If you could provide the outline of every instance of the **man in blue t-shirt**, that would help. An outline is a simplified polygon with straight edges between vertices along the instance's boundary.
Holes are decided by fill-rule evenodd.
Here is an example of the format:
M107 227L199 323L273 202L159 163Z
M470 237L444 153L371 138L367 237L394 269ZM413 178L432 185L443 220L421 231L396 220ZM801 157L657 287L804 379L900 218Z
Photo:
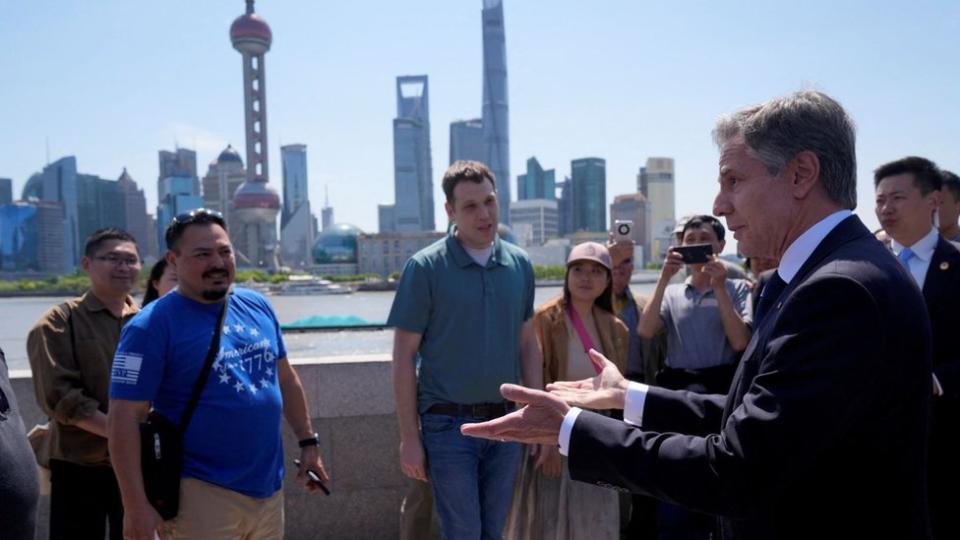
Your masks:
M308 468L327 480L310 421L306 399L300 380L288 362L280 327L270 304L258 292L236 288L230 296L214 362L184 435L180 508L177 516L164 524L146 499L140 470L138 426L151 408L178 424L204 364L218 319L236 272L234 255L222 216L209 210L197 210L174 219L166 230L167 261L177 271L178 288L149 305L124 327L114 360L110 391L109 448L121 490L124 508L124 539L153 539L157 530L169 538L283 538L283 453L279 423L283 414L301 443L299 476L311 491L318 488L305 480Z
M460 424L495 418L513 409L499 394L500 384L522 381L529 386L542 387L542 360L533 328L534 279L532 266L524 251L497 238L498 206L493 174L480 162L457 161L446 172L443 179L447 215L456 225L447 237L415 254L405 266L387 323L395 328L394 381L400 437L401 469L409 478L431 483L443 538L500 538L504 526L520 456L520 445L474 439L460 435Z

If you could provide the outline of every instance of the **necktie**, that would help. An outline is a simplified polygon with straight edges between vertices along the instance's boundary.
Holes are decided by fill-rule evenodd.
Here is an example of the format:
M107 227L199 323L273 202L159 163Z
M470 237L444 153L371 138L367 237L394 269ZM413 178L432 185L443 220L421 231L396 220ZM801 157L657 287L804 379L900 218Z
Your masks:
M754 327L757 328L762 324L763 319L769 312L781 295L787 284L780 276L778 272L774 272L761 291L760 297L754 317Z
M905 268L909 269L908 262L917 255L909 248L905 248L899 253L898 258Z

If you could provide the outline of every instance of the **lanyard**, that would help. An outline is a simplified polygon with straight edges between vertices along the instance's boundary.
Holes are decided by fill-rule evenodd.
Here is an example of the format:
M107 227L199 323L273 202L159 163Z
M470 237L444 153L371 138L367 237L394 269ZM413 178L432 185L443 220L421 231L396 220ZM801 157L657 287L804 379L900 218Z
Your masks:
M565 307L566 312L571 320L578 335L592 367L598 375L602 372L602 366L597 366L589 356L589 351L594 348L592 340L587 332L579 315L572 307L571 303L567 303Z

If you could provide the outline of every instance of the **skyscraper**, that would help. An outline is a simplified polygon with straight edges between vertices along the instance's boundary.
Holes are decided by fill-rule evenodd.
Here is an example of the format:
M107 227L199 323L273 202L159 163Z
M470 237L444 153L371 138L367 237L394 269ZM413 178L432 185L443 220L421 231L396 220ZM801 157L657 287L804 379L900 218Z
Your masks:
M124 194L118 181L105 179L95 175L85 174L78 174L77 202L78 206L78 248L82 249L82 245L89 236L96 230L107 227L125 228L127 223Z
M522 247L542 245L546 240L557 237L559 233L559 217L557 200L538 198L540 199L528 199L511 202L511 226L520 246ZM521 240L521 230L524 226L530 227L530 234L529 243Z
M673 158L663 157L652 157L647 159L645 167L641 167L638 176L638 190L643 193L650 205L651 209L650 223L651 246L648 260L658 261L664 257L666 249L671 245L673 230L676 224L675 213L675 187L674 164Z
M188 176L168 176L161 181L159 188L159 195L157 211L156 230L158 242L161 251L166 249L165 236L166 229L174 217L192 210L203 207L203 199L199 196L193 194L193 179Z
M560 236L566 236L576 231L573 226L574 202L572 184L571 180L568 176L565 180L556 184L556 188L560 193L558 200L558 227Z
M12 179L6 178L0 178L0 205L9 204L13 202L12 191Z
M397 117L393 121L394 161L394 231L407 232L435 229L430 136L428 79L426 75L396 77Z
M42 171L31 176L23 190L21 198L60 203L61 210L60 223L64 228L62 247L59 253L64 259L62 267L67 271L71 271L79 265L80 257L79 221L77 200L78 192L77 164L75 156L67 156L45 166Z
M216 159L209 164L207 173L203 178L203 195L204 207L221 212L224 215L233 240L235 220L233 214L233 196L246 179L246 173L242 158L229 144L219 155Z
M126 221L124 227L136 240L142 255L153 257L159 255L151 249L152 245L150 241L152 232L149 226L149 221L147 213L144 192L124 168L117 182L123 199L123 204Z
M585 231L592 232L606 231L606 181L605 160L600 158L582 158L571 161L571 179L573 195L573 232Z
M483 128L483 123L481 119L460 120L450 123L450 135L449 164L459 160L465 160L484 161Z
M281 145L281 153L283 184L283 211L281 217L281 253L284 264L291 267L303 267L310 263L310 251L314 242L313 223L308 196L306 145L302 144Z
M0 270L11 272L31 271L54 275L64 274L72 269L64 266L65 257L63 206L59 202L38 200L22 201L0 206Z
M190 177L193 182L193 195L200 195L200 184L198 176L197 161L196 151L184 148L177 148L173 151L160 150L158 153L159 165L159 172L158 181L171 176Z
M482 21L483 47L483 86L482 111L484 162L494 174L497 185L500 221L509 225L510 185L509 154L508 95L504 20L502 0L483 0Z
M322 219L322 230L325 231L331 229L334 224L334 209L329 203L329 198L326 186L325 187L325 193L324 204L321 215Z
M280 199L276 191L269 186L265 69L265 54L270 48L272 40L272 31L265 21L254 11L254 0L246 0L246 13L234 20L230 28L230 37L233 47L242 54L246 143L246 179L233 196L235 247L251 265L276 270L278 266L277 226L276 221L280 208Z
M536 158L532 157L527 160L527 169L525 174L518 175L517 180L517 200L538 199L546 199L551 200L556 198L555 169L544 170Z

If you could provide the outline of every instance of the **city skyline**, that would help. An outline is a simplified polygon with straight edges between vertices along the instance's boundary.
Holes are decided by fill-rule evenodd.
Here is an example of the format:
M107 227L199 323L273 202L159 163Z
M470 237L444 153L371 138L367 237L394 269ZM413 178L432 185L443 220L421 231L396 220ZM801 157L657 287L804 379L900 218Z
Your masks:
M950 129L960 118L957 75L944 68L953 62L950 46L960 8L947 3L907 6L861 2L838 7L823 2L809 4L809 13L790 10L791 25L781 25L789 4L754 9L747 6L635 6L627 3L587 11L577 2L554 2L549 8L510 1L504 3L510 103L510 169L519 172L530 155L557 167L558 180L570 174L565 165L578 156L596 156L607 160L607 205L616 195L634 192L637 172L647 156L672 156L676 163L676 215L709 211L716 188L716 152L708 133L719 114L803 87L815 87L835 95L850 111L859 128L859 213L869 225L877 224L872 209L872 168L907 154L921 154L954 171L960 166ZM10 5L0 27L13 46L0 54L11 82L3 91L12 103L11 126L0 139L0 177L12 178L14 198L18 198L28 177L44 168L48 147L50 162L72 154L86 173L114 179L124 165L145 191L149 210L157 207L156 191L146 179L157 177L156 151L175 146L196 150L200 170L228 145L243 148L240 76L223 27L242 9L242 1L202 5L173 0L149 12L117 2ZM363 14L356 6L258 2L257 9L279 36L270 57L271 160L278 164L280 145L295 142L310 146L310 199L316 208L327 184L340 221L376 231L376 205L357 193L390 194L392 165L389 119L393 117L392 79L406 72L430 76L433 147L447 149L450 122L477 116L482 84L481 2L447 3L427 0L414 6L385 3ZM433 152L434 196L438 228L444 223L439 179L448 156ZM177 57L178 83L156 70L158 61ZM349 21L363 20L373 40L351 35ZM169 40L169 28L177 28L178 39ZM317 23L330 32L310 32ZM53 77L71 84L48 84ZM498 182L513 185L516 176Z

